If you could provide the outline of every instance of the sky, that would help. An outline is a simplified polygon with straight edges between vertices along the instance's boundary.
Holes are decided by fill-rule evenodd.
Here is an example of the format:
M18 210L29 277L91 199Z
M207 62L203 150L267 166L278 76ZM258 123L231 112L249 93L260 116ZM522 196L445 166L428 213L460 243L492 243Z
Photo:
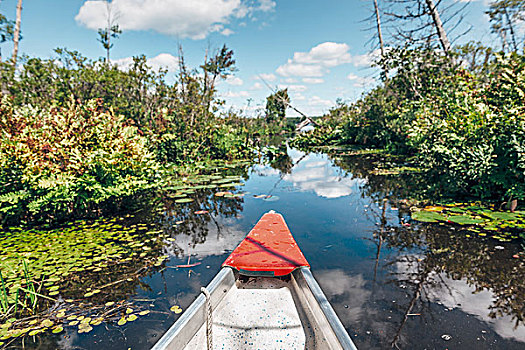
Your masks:
M378 73L371 65L376 45L372 23L368 19L372 13L373 4L371 0L113 0L112 15L123 31L111 51L111 60L123 66L135 56L144 54L153 68L166 67L174 75L177 69L178 46L182 45L186 62L194 68L202 64L206 50L214 51L225 44L234 51L237 72L218 85L219 96L226 101L225 108L232 108L252 117L263 112L266 97L278 88L288 88L292 105L307 115L316 116L326 112L339 101L353 102L377 83ZM54 49L62 46L94 59L105 56L105 51L97 40L97 29L105 26L107 14L105 2L97 0L25 0L23 4L21 54L46 58L54 57ZM492 40L486 15L487 0L442 0L449 3L467 4L464 26L471 26L473 30L459 40ZM2 0L0 4L0 12L10 19L15 19L17 0ZM13 51L10 42L1 45L4 58ZM297 115L293 110L288 110L288 117Z

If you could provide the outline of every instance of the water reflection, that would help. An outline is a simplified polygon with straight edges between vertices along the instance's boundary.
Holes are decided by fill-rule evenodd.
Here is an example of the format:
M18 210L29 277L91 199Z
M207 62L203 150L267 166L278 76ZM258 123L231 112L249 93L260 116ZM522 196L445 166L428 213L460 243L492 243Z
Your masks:
M27 347L103 349L148 349L179 316L168 310L173 305L180 305L184 309L195 299L201 286L207 284L217 272L227 255L242 239L264 212L273 209L282 213L311 266L315 276L358 347L363 349L416 348L523 349L525 339L524 312L525 298L524 261L511 257L522 248L516 243L502 243L466 237L466 232L441 225L425 226L409 222L404 200L419 183L418 175L383 176L374 171L377 166L369 156L331 159L325 155L311 154L291 150L270 165L258 165L238 173L246 179L244 186L236 188L245 196L229 198L214 195L222 189L200 189L193 194L194 203L176 204L168 195L149 211L144 210L141 221L157 224L163 231L164 247L157 254L167 254L171 257L160 266L121 294L115 289L115 295L148 306L152 314L122 327L110 323L96 329L89 335L80 335L68 328L66 337L48 336ZM262 193L275 195L280 201L267 202L252 195ZM384 162L383 167L396 161L383 156L373 156ZM176 266L187 265L188 260L199 265L188 268Z
M340 318L344 319L346 324L355 324L363 318L365 312L364 305L368 300L372 292L366 285L366 281L361 274L351 275L340 269L333 270L323 270L315 273L317 281L323 286L323 291L330 296L337 306L337 313ZM368 318L370 315L366 315Z
M315 154L307 155L301 152L294 150L290 150L291 158L297 162L302 159L301 163L296 165L292 172L284 176L284 180L290 182L300 191L314 191L318 196L326 198L336 198L351 195L356 186L365 183L363 179L347 177L345 172L340 169L333 167L329 159Z

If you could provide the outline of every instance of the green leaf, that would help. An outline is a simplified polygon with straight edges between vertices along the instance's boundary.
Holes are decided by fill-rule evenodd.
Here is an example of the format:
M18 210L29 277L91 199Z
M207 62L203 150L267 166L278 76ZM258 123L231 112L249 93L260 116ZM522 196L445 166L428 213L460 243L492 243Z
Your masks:
M62 326L59 326L55 328L52 331L52 333L56 334L62 332L64 330Z
M412 219L417 221L430 223L434 223L440 221L446 221L446 217L441 214L436 212L420 211L418 212L413 212L411 215Z
M458 215L454 216L449 216L448 220L454 223L462 225L469 225L482 223L485 221L484 220L462 215Z
M494 212L484 211L483 214L484 215L494 220L513 221L519 220L518 219L518 218L515 214L506 212Z
M182 199L178 199L173 202L181 204L184 203L189 203L194 201L193 199L189 198L180 198Z

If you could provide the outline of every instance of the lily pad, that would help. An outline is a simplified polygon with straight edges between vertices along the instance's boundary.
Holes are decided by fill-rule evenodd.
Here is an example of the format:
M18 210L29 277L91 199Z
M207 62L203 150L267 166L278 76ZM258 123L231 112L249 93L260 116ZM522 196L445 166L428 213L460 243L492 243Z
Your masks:
M484 222L484 220L470 217L471 216L460 215L457 215L453 216L449 216L448 220L454 223L462 225L470 225L482 223Z
M504 212L494 212L484 211L483 214L484 215L494 220L513 221L519 220L518 219L518 217L512 213Z
M240 186L244 185L241 183L226 183L221 185L218 187L224 188L233 187Z
M418 212L413 212L411 215L412 219L417 221L430 223L434 223L440 221L446 221L446 219L442 214L435 212L424 211L420 211Z
M62 326L59 326L55 328L52 331L52 333L56 334L62 332L64 330Z
M182 309L177 305L175 305L171 307L170 310L176 314L180 314L182 311Z
M88 333L94 329L91 326L87 325L82 327L79 326L78 333Z
M448 207L445 209L449 212L458 213L463 213L467 211L463 209L458 207Z
M178 199L173 202L181 204L184 203L189 203L194 201L193 199L189 198L180 198L182 199Z
M275 195L271 195L264 198L263 197L263 201L272 202L278 201L281 198Z

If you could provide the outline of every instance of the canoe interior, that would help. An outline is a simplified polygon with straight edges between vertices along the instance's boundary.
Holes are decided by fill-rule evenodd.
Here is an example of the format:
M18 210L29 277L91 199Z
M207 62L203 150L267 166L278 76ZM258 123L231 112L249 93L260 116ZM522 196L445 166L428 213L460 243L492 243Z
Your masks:
M213 311L213 349L355 349L354 345L312 275L309 268L299 268L286 277L251 277L241 276L233 269L225 266L206 288L210 291ZM207 349L206 330L205 297L201 294L152 349Z

